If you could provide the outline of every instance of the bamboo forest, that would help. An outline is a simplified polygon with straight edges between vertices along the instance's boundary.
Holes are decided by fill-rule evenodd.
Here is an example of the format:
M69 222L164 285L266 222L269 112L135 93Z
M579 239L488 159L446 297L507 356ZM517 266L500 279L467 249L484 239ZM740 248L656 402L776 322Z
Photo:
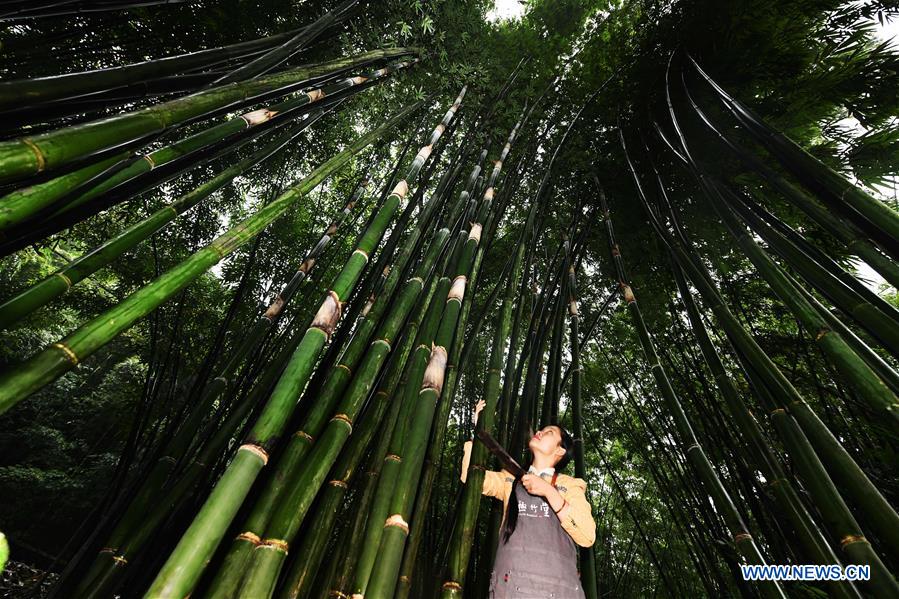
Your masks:
M0 10L0 596L17 599L72 598L358 599L898 598L899 559L899 4L881 0L1 0Z

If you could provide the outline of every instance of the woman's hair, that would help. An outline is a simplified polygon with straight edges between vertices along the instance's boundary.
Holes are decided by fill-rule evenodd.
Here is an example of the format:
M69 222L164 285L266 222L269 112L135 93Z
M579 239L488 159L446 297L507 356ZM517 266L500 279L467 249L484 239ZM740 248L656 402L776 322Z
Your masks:
M517 497L517 489L521 484L520 480L516 479L513 484L508 502L508 506L503 533L503 543L507 543L511 535L515 530L519 513ZM555 465L555 471L560 472L566 467L573 457L574 449L574 440L571 436L561 425L555 423L551 423L546 426L555 426L559 428L561 433L561 447L565 449L565 453Z

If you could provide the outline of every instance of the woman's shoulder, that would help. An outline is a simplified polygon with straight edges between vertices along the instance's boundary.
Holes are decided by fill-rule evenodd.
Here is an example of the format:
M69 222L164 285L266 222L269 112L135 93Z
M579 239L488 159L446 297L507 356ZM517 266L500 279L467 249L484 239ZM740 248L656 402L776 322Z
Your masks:
M564 492L570 489L578 488L582 490L586 490L587 484L583 479L574 477L560 473L556 480L556 486L560 491Z

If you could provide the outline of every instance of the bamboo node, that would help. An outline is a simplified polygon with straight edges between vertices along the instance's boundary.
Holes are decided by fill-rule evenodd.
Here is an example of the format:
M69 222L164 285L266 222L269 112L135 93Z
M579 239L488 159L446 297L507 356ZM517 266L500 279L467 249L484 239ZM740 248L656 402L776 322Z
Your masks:
M354 250L353 254L358 254L362 256L367 263L369 260L369 253L364 250L360 248L358 248Z
M77 365L79 363L79 359L73 350L61 342L52 343L52 347L55 347L61 350L66 357L73 365Z
M733 538L735 543L738 543L742 541L748 540L752 540L752 538L751 534L747 533L743 532L745 533L740 533L736 534Z
M408 192L409 187L407 182L403 179L397 183L392 191L392 195L398 196L402 199L404 199Z
M242 541L246 541L256 546L260 545L262 541L261 537L250 531L245 531L237 536L234 540Z
M59 277L65 282L67 290L71 288L73 285L71 279L61 272L58 272L54 275Z
M479 244L480 242L482 231L482 225L479 223L472 223L470 232L468 238L470 240L474 240L476 244Z
M264 108L246 113L239 117L244 120L248 127L250 127L264 123L268 121L275 116L278 112L265 108Z
M325 93L320 89L314 89L306 93L310 103L314 103L324 97Z
M447 352L445 348L435 345L432 349L423 379L421 390L434 389L439 395L442 390L444 380L447 361Z
M783 408L777 408L773 410L769 413L773 416L782 414L786 414L786 410Z
M259 457L262 462L263 466L267 465L269 457L267 453L264 449L257 445L251 444L242 444L238 449L238 451L247 451Z
M494 188L491 186L485 190L483 197L483 200L488 201L492 201L494 197Z
M569 314L572 316L577 316L578 314L578 307L577 302L575 299L571 299L569 305Z
M467 278L465 275L459 275L454 279L447 296L447 301L454 299L461 303L464 297Z
M387 351L390 352L392 348L390 343L388 339L384 338L380 339L376 339L376 340L372 342L372 346L379 343L384 345L387 347Z
M25 137L20 139L32 152L35 156L37 164L37 168L36 173L42 172L46 167L46 160L41 150L30 138Z
M352 81L354 85L358 85L363 83L368 80L368 78L363 76L357 76L352 78Z
M611 254L612 252L613 257L619 257L621 254L618 244L614 244L611 249Z
M462 591L462 586L458 582L452 581L448 581L442 584L442 588L444 590L460 592Z
M304 431L299 430L294 433L295 437L306 440L310 443L314 443L314 437L310 435Z
M353 374L352 373L352 371L347 365L343 364L338 364L337 368L342 368L346 370L349 375Z
M355 594L351 595L351 599L364 599L364 595L360 593L353 593Z
M689 452L695 450L700 450L701 452L701 446L697 443L695 443L691 445L684 451Z
M279 551L287 555L289 546L287 541L280 539L266 539L256 549L265 549Z
M157 166L151 154L146 154L142 156L142 160L146 161L149 165L150 166L150 170L152 170Z
M858 543L864 543L869 544L868 540L862 535L846 535L841 539L840 544L841 548L845 548L847 546L851 544Z
M820 340L829 333L832 331L828 328L822 328L817 334L815 340L818 341Z
M117 565L126 565L128 564L128 560L122 555L117 555L112 557L113 562Z
M331 421L339 421L344 422L347 426L351 435L353 426L351 419L346 414L340 413L332 417Z
M99 553L115 553L116 549L117 548L108 547L104 547L99 550Z
M341 315L341 308L338 295L331 289L321 305L313 320L310 328L316 328L325 333L329 340Z
M279 294L269 306L265 312L263 317L271 321L280 313L282 308L284 304L284 300Z
M389 454L385 456L385 460L388 460L399 463L402 462L402 458L398 455L394 454Z
M428 158L432 152L433 146L429 144L422 147L419 151L414 160L415 162L419 162L423 164Z
M621 282L620 287L624 298L626 302L630 304L636 302L636 299L631 287L627 283Z
M404 533L404 534L408 535L409 531L409 527L408 523L404 520L400 514L395 514L389 517L388 517L385 523L384 528L391 527L396 527L401 529Z
M347 483L341 480L334 479L336 480L329 481L329 484L333 486L338 487L345 489L349 488L348 487Z
M344 593L338 590L334 589L333 589L329 591L329 597L338 597L342 599L348 599L348 596Z

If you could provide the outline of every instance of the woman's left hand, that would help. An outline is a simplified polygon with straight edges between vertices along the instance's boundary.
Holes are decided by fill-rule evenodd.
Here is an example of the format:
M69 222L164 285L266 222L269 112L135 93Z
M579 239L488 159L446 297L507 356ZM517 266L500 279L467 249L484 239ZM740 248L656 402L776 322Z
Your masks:
M539 476L532 474L524 474L521 480L523 486L528 493L535 496L548 497L555 489L551 484Z

